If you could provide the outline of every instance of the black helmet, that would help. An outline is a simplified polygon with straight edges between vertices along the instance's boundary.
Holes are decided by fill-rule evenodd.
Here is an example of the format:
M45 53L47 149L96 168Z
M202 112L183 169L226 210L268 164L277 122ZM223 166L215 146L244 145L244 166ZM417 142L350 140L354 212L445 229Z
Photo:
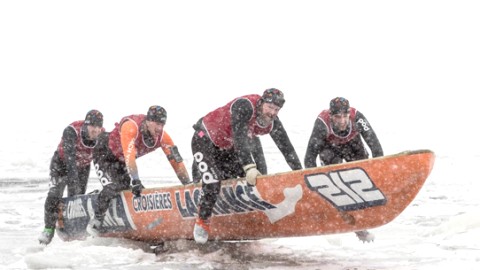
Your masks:
M347 113L350 107L349 105L349 101L346 99L342 97L336 97L330 101L330 114Z
M147 120L165 124L167 119L167 114L166 110L162 107L157 105L152 105L148 110L146 118Z
M275 88L272 88L265 90L262 96L262 101L268 103L272 103L282 108L285 102L285 101L283 93L279 90Z
M84 124L89 125L97 126L99 127L103 127L103 115L100 111L96 110L90 110L87 114L85 118Z

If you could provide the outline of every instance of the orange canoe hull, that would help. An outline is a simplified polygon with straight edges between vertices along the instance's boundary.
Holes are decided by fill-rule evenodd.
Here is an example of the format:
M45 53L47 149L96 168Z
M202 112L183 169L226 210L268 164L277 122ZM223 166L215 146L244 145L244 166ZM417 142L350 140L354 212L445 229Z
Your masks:
M435 158L434 152L426 150L404 152L394 155L341 164L262 176L257 179L257 186L249 187L243 179L224 181L211 221L210 240L239 240L317 235L350 232L382 226L396 218L413 200L420 190L432 170ZM145 189L140 198L133 198L131 191L124 191L113 201L104 222L104 236L127 238L153 243L181 239L194 239L192 234L201 185L197 185L165 187ZM65 199L60 214L58 228L63 229L59 236L64 240L78 239L85 236L85 228L89 220L93 215L93 206L97 195L83 195Z

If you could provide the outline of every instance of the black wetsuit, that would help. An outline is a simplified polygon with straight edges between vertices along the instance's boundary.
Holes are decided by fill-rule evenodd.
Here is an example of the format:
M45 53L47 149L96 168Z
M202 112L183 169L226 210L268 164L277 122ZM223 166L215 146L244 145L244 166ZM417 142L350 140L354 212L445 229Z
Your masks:
M225 149L216 145L212 140L209 134L214 134L219 131L214 129L210 130L206 127L202 117L194 126L195 131L192 140L192 152L194 155L194 160L192 168L192 173L194 181L202 180L202 194L199 204L199 217L206 220L211 216L221 187L221 180L231 179L246 176L242 166L254 163L256 163L257 169L263 174L267 174L267 167L260 139L255 135L249 134L253 129L251 125L256 121L256 106L259 96L255 97L249 96L249 98L239 98L233 101L228 107L230 119L222 119L231 122L231 138L227 138L232 142L233 147ZM273 126L268 134L269 134L285 158L292 170L303 169L297 154L280 120L277 116L273 122ZM227 113L223 112L218 115L223 117Z
M65 188L67 187L67 196L85 194L90 170L90 164L92 160L92 151L96 144L96 140L92 140L88 139L87 127L81 123L84 121L77 121L66 127L63 132L62 140L54 154L51 160L50 167L50 182L48 194L44 206L44 219L46 228L55 228L58 217L58 206L62 199Z
M342 163L344 159L346 162L368 158L368 153L360 137L362 137L370 149L373 157L383 156L383 152L382 147L372 127L363 114L351 107L353 111L352 119L353 125L343 131L337 131L333 126L325 111L321 113L316 120L308 144L304 161L305 168L317 167L317 157L320 157L321 165L326 165ZM323 113L324 119L320 117ZM355 134L351 136L348 134Z

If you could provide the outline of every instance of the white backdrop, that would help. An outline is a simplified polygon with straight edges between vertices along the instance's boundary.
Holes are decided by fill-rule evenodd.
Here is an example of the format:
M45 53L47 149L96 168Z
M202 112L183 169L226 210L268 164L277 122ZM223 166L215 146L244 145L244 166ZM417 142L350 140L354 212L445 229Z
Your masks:
M167 128L179 145L189 148L191 126L200 116L239 95L262 92L266 88L275 87L285 91L287 102L280 115L288 129L294 129L301 123L311 126L318 112L328 106L328 101L335 96L343 96L367 116L382 140L386 153L419 148L434 148L438 145L449 145L448 151L464 151L480 144L466 139L480 131L473 121L476 100L472 96L480 87L480 49L478 5L475 1L351 1L331 2L309 1L247 1L238 2L224 1L86 1L76 2L54 1L8 1L0 4L0 34L2 38L0 54L0 87L3 93L0 108L4 127L1 141L26 133L30 136L47 130L55 133L49 146L57 143L60 130L73 120L83 118L88 109L97 108L103 112L108 131L122 116L133 113L145 113L149 105L158 104L166 107L169 113ZM305 140L295 143L299 149L306 146L307 134ZM406 141L392 141L393 133Z

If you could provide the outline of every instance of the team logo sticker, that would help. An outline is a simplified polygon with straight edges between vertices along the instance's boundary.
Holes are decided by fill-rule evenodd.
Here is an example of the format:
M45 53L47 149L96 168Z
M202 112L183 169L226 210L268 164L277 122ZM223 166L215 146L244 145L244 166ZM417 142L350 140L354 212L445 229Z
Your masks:
M62 211L62 218L64 233L72 237L77 237L85 234L85 229L90 220L95 217L94 207L97 203L98 194L82 196L76 196L65 198ZM120 196L113 198L109 207L105 214L102 226L102 232L118 232L132 230L136 230L136 226L131 219L131 216L128 210L123 192Z
M383 193L376 187L374 183L365 171L359 168L335 171L327 173L323 173L308 175L305 176L305 181L309 189L317 193L328 201L339 210L346 211L357 210L386 204L387 200Z

